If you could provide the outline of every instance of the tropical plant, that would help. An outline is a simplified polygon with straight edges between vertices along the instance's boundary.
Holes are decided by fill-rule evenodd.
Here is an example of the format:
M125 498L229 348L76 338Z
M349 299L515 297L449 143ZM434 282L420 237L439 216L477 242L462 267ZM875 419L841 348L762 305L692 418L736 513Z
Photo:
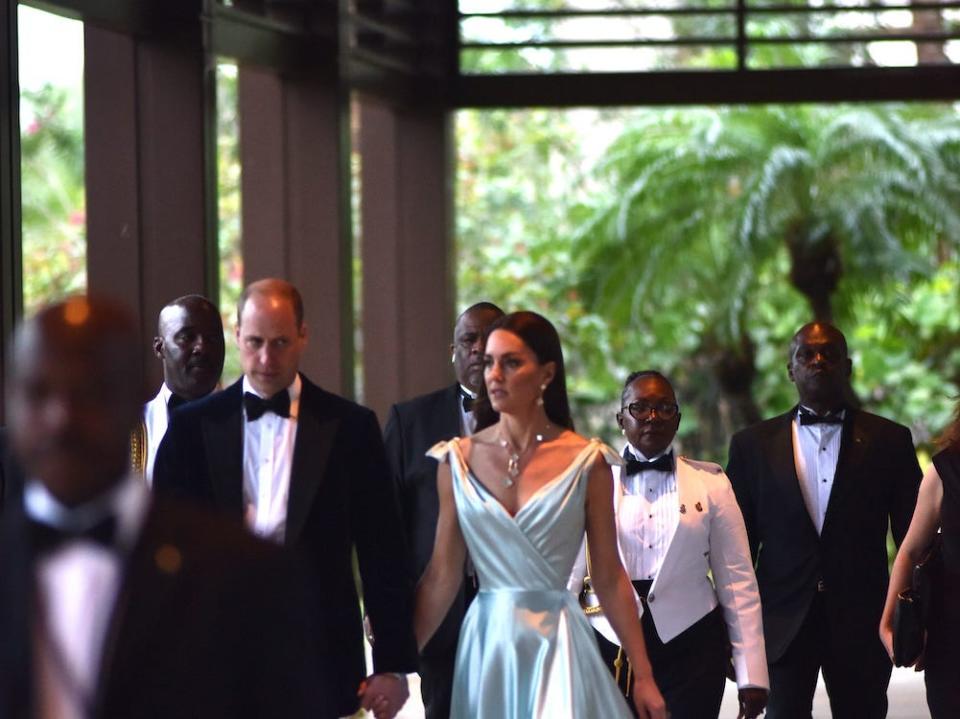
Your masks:
M28 314L44 304L84 289L86 284L86 230L82 110L79 98L67 88L46 85L38 90L23 90L21 94L21 113L25 122L21 132L22 271L24 311Z
M897 108L759 107L641 113L608 150L598 169L606 186L614 189L576 212L583 218L574 238L579 280L586 308L621 326L653 327L686 308L689 318L677 327L710 370L721 400L711 415L725 429L740 427L762 416L753 391L758 373L757 342L774 339L785 348L793 329L812 318L850 322L857 299L881 282L910 286L934 271L940 259L939 247L960 245L960 176L956 169L960 124L950 108L915 110ZM632 341L634 355L648 349L641 340ZM809 311L798 308L797 293L807 301Z

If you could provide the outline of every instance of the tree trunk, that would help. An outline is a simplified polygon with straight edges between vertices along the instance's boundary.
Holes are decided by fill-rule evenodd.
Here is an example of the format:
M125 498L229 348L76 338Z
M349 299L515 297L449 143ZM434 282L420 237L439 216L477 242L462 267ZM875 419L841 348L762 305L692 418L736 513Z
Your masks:
M837 240L829 231L820 235L812 233L803 220L799 220L788 229L786 241L791 260L790 279L791 283L808 301L815 321L833 322L832 297L844 272Z
M733 431L754 424L762 419L762 414L753 396L752 387L757 371L755 363L755 345L744 331L738 341L738 346L725 346L714 340L709 340L707 349L711 358L711 367L729 411L728 420Z
M943 14L938 10L920 10L912 12L912 19L911 32L918 34L939 34L945 31ZM950 60L946 55L943 42L916 42L918 64L949 64Z

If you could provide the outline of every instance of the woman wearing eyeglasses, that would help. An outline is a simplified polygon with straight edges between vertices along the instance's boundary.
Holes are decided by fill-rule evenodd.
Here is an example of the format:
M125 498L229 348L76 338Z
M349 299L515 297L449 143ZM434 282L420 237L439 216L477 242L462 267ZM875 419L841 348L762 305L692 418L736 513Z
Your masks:
M730 650L740 699L740 717L751 719L764 711L769 684L763 638L760 601L743 520L728 479L718 465L674 455L673 444L681 416L673 388L667 378L655 370L632 373L626 381L616 419L627 441L623 454L626 466L614 469L614 492L621 557L640 600L643 632L656 683L661 690L671 719L704 719L719 715ZM588 613L604 658L622 686L629 686L630 668L602 611ZM589 569L585 552L573 571L570 588L580 592Z

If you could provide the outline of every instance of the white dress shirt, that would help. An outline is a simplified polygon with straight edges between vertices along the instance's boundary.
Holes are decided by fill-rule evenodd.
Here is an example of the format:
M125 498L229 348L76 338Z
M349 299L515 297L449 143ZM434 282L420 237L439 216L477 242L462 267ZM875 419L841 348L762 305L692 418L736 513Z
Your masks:
M137 476L131 475L99 500L74 508L65 507L38 482L30 481L24 489L25 513L35 521L66 530L81 531L94 525L107 515L113 514L117 521L115 549L105 547L91 540L81 539L67 542L39 558L35 565L36 599L33 635L35 677L37 682L38 718L43 719L87 719L97 686L103 644L119 589L125 552L135 543L148 508L148 492Z
M792 422L793 444L795 465L805 505L818 533L821 533L833 485L841 445L842 423L800 424L799 409ZM840 418L844 417L845 413L841 411ZM812 410L804 408L813 414Z
M164 382L157 395L144 406L143 416L146 433L146 458L144 476L148 486L152 486L153 470L157 452L168 427L169 418L168 407L169 400L173 393Z
M675 471L645 470L627 476L624 468L621 475L623 494L619 502L617 519L621 550L625 568L631 579L651 580L656 578L679 520L679 506ZM671 451L672 446L654 457L648 458L631 444L627 444L630 452L639 461L652 461Z
M243 465L245 518L248 526L255 534L280 544L284 541L287 516L290 483L302 381L298 374L287 390L290 396L290 415L287 419L268 411L255 421L249 421L244 410L243 431ZM252 387L245 376L243 382L243 393L250 392L266 399Z

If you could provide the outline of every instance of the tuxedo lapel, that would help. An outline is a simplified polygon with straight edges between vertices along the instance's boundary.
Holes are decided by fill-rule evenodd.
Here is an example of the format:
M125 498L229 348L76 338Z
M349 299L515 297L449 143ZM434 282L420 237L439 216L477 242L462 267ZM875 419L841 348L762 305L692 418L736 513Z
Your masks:
M869 444L869 435L864 431L857 420L859 413L854 409L847 409L842 429L841 442L836 469L825 516L821 537L836 520L832 519L842 507L844 495L854 486L858 468L862 466L863 460Z
M7 511L0 535L0 630L0 716L21 719L31 716L33 699L32 666L31 606L34 600L34 583L31 553L27 541L26 517L18 505Z
M441 435L447 438L452 438L460 435L464 432L461 426L461 406L462 401L458 384L453 384L446 392L444 396L443 411L437 415L438 428L437 436Z
M295 545L305 525L314 499L323 479L340 421L334 417L323 417L322 406L322 391L301 375L302 389L290 481L285 542L287 546Z
M769 463L773 480L778 486L783 499L793 505L795 509L802 510L803 515L808 518L809 528L815 532L815 526L804 501L796 468L793 440L793 418L796 412L796 406L788 412L778 418L778 425L772 435L767 450Z
M243 515L243 427L242 402L242 379L223 392L230 393L230 409L227 413L202 417L201 425L210 481L216 505L238 516Z
M140 649L140 640L152 637L157 620L165 615L168 599L178 579L186 548L180 546L178 540L163 528L161 508L154 504L149 509L139 538L124 566L123 577L103 644L93 717L102 717L112 680L122 668L143 664L143 653Z

